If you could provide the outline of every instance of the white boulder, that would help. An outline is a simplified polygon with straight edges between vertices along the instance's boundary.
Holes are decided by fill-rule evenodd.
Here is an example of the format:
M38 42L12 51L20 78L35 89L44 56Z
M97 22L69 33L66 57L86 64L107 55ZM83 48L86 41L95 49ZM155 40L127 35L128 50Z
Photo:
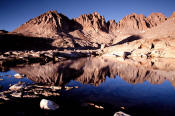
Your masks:
M24 75L22 75L18 73L17 73L13 76L18 79L24 78Z
M40 102L40 108L46 110L57 110L59 107L59 105L54 102L50 100L44 99L43 98Z
M114 116L132 116L121 111L119 111L115 113Z

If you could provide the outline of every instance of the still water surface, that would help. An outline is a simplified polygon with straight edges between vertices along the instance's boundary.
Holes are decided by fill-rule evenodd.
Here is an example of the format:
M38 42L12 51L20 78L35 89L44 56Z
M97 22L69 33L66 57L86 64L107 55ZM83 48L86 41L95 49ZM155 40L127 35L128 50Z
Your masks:
M2 91L9 88L9 84L14 84L20 81L30 84L34 82L45 84L67 86L78 86L78 88L69 91L65 91L62 93L65 98L70 98L76 101L83 102L90 102L100 104L104 106L108 106L113 109L122 110L130 114L140 114L165 115L175 115L175 90L174 85L175 70L161 70L148 68L144 68L140 66L131 64L111 61L107 59L88 58L72 61L66 61L62 63L51 63L44 65L36 65L21 67L16 67L7 72L0 72L1 79L0 84L4 88L0 90ZM7 75L13 75L17 72L20 73L25 74L27 78L20 79L16 79L12 76L10 77Z
M5 72L0 72L0 77L1 81L0 79L0 85L2 88L1 87L0 92L6 90L11 86L9 85L13 85L19 82L25 82L27 84L31 84L34 82L29 79L25 77L25 78L18 79L13 76L18 73L12 70Z
M72 81L67 85L70 86L79 86L79 89L75 89L66 93L67 94L72 96L72 97L86 101L96 102L99 103L104 103L112 105L112 106L117 108L120 107L124 107L126 111L127 109L134 114L134 112L137 114L136 112L144 113L144 112L157 115L174 115L175 111L174 112L175 106L175 89L167 79L163 83L159 84L151 84L150 82L146 81L142 83L132 84L129 83L124 80L118 76L114 77L116 78L112 78L106 77L106 80L98 86L97 87L89 84L87 85L76 81Z

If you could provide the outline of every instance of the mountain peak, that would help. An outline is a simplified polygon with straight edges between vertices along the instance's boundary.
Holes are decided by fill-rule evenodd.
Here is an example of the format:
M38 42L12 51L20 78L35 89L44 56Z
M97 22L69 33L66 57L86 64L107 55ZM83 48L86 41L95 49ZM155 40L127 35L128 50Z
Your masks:
M101 38L112 38L112 34L110 35L108 34L112 33L116 36L115 37L119 34L134 34L142 32L144 32L148 29L156 26L159 25L167 20L167 18L161 13L153 13L146 17L142 14L139 14L133 13L125 17L117 23L116 24L115 20L109 20L107 23L106 21L103 15L102 17L98 12L94 12L90 14L84 14L77 18L71 19L71 20L63 14L59 13L55 10L52 11L49 11L37 17L30 20L12 32L21 33L25 35L29 35L39 37L48 37L52 38L57 37L59 36L61 39L63 35L67 37L78 38L85 38L89 40L93 38L94 42L95 41L97 37L101 36ZM174 12L171 17L175 17L175 12ZM110 41L108 40L110 39L106 40L104 41Z
M175 18L175 10L170 17L171 18Z
M96 11L91 14L97 15L101 16L100 15L97 11Z
M69 18L62 14L60 14L55 10L53 11L49 11L43 14L42 14L39 16L30 20L12 32L21 33L25 35L33 36L46 37L50 37L54 35L56 35L60 32L66 32L68 31L70 27L69 28L70 24L69 26L70 21Z
M147 28L148 28L146 18L143 14L139 14L133 13L125 17L120 21L119 22L117 28L118 29L128 31L135 30L135 31L139 30L143 30Z
M92 30L97 32L100 31L108 32L108 29L107 24L103 15L102 17L98 12L94 12L91 14L86 15L88 14L81 15L80 17L74 19L74 20L83 26L83 30L86 31L90 31Z
M157 26L157 25L162 23L168 19L165 17L166 16L161 13L153 13L151 14L147 17L147 18L149 22L151 27L153 27Z
M51 10L46 13L53 13L58 14L57 10Z

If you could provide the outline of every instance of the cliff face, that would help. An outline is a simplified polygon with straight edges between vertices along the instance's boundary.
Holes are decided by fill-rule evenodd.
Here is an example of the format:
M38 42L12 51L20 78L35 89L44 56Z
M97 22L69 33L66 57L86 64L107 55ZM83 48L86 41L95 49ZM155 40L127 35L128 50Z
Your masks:
M106 22L104 16L100 16L100 14L96 12L93 13L88 15L85 14L80 16L80 17L73 19L72 20L62 14L57 13L57 11L49 11L35 18L30 20L13 31L13 32L25 34L33 36L38 36L47 37L51 36L59 35L59 33L68 33L75 30L81 30L85 32L93 31L97 32L99 31L108 32L108 27Z
M109 34L109 26L104 17L105 16L101 16L98 12L95 12L91 14L86 15L88 14L81 15L80 17L72 19L76 22L82 26L81 35L82 33L84 37L85 37L90 41L94 43L103 44L101 43L108 44L109 44L112 39L113 37L114 39L114 36ZM70 33L73 35L75 35L75 33ZM81 38L80 35L79 37Z
M168 18L175 18L175 12L173 12L171 16Z
M143 30L149 27L147 23L148 23L145 16L141 14L139 15L135 13L132 14L127 16L122 19L118 24L117 29L122 30L122 29L131 30Z
M99 31L108 32L108 29L107 24L103 15L102 17L98 12L95 12L91 14L86 15L88 14L81 15L80 17L74 19L75 21L82 25L83 29L83 31L93 31L97 32Z
M149 27L154 27L166 21L168 19L161 13L153 13L147 17L147 19L149 22Z
M131 14L125 17L120 21L118 22L120 23L116 23L113 21L109 21L109 30L111 31L115 31L115 30L119 32L119 31L123 33L129 32L130 33L142 31L141 32L145 31L144 32L148 29L156 26L166 21L168 19L161 13L153 13L147 17L146 17L142 14L138 14L134 13L132 14Z
M52 37L57 35L62 32L67 32L72 30L72 26L73 27L75 26L72 24L70 19L62 14L57 13L57 11L49 11L37 17L30 20L12 32L21 33L25 35L33 36L48 37Z
M110 20L106 23L108 23L108 28L110 33L115 33L115 32L117 29L117 24L115 20Z
M84 38L80 39L73 36L68 33L75 30L79 30L83 27L82 26L73 20L70 20L69 18L62 14L57 13L57 11L49 11L37 17L30 20L13 31L13 33L18 33L27 36L38 37L49 38L53 39L52 45L55 47L59 47L63 48L72 47L83 46L81 47L88 46L92 46L92 44L88 41L84 40Z
M72 43L76 44L76 43L83 46L93 46L87 42L101 43L105 43L106 40L107 42L110 40L108 36L107 34L108 32L108 27L104 17L99 14L96 12L93 13L88 15L82 15L78 18L72 19L70 19L62 14L57 13L57 11L49 11L37 17L30 20L13 31L15 33L19 33L28 36L41 37L52 38L57 40L54 43L54 45L58 46L62 46L62 44L67 43ZM98 36L103 39L100 40L102 41L97 40L97 36ZM87 43L87 45L83 44L86 43ZM76 45L72 45L70 46L74 46ZM108 40L105 39L107 39L108 37Z

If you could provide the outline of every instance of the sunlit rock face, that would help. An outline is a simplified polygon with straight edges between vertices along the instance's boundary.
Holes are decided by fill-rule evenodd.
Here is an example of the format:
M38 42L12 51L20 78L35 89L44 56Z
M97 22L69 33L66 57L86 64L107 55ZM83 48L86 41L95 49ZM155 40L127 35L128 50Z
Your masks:
M58 35L59 32L66 32L70 30L71 24L70 26L71 21L65 16L62 14L57 13L57 11L49 11L37 17L30 20L12 32L21 33L27 35L35 36L46 37L51 37L57 35Z
M148 38L159 39L157 38L171 37L171 38L175 36L174 29L174 12L170 18L165 17L162 13L152 13L147 17L142 14L133 13L126 16L118 22L112 20L106 21L104 16L100 15L97 11L90 14L84 14L79 17L71 19L61 13L59 13L56 11L49 11L39 16L34 18L23 24L12 32L13 33L21 34L27 36L37 37L50 38L53 42L50 44L55 47L67 48L88 47L97 47L102 44L109 46L114 45L120 41L127 39L128 37L137 35L141 37L138 41L140 41ZM136 40L133 37L132 41Z
M154 13L150 14L147 18L147 19L149 22L150 27L154 27L166 21L168 19L161 13Z
M133 32L138 31L142 31L159 25L167 20L167 18L161 13L153 13L146 17L142 14L139 14L133 13L126 16L116 24L115 20L109 20L107 23L106 21L103 15L102 17L98 12L94 12L91 14L84 14L79 17L71 19L61 13L59 13L55 10L56 11L49 11L41 15L30 20L13 31L13 32L38 37L54 37L58 36L62 37L65 34L70 34L70 35L79 37L83 39L92 38L98 35L104 38L100 38L102 39L109 38L111 37L115 37L109 32L118 32L125 33L126 31ZM173 17L175 13L173 13L171 17ZM113 34L117 34L119 33L115 33ZM92 36L90 35L88 34L92 34Z
M153 84L160 84L166 80L172 81L172 85L174 83L173 79L175 76L173 61L173 59L170 59L171 62L164 62L164 60L160 59L154 59L147 61L149 60L135 61L127 60L124 62L117 61L116 59L105 57L94 57L96 58L90 57L92 58L83 58L81 59L64 61L59 63L50 63L43 65L37 64L20 67L12 68L19 73L26 74L27 77L33 81L45 84L54 85L64 85L70 81L71 80L79 81L80 82L86 84L93 84L97 86L98 85L105 81L106 76L113 78L117 75L121 77L121 78L129 83L135 84L138 83L142 83L146 81L148 81ZM162 65L166 66L167 67L162 67Z
M107 23L109 23L109 30L113 32L116 30L117 31L121 33L130 33L141 32L145 31L150 28L154 27L166 21L167 18L161 13L153 13L151 14L147 17L146 18L143 14L139 14L133 13L129 15L128 15L121 20L117 24L113 21L111 20Z
M173 12L171 16L168 18L175 18L175 12Z
M117 29L118 29L122 31L126 30L127 31L132 30L130 31L137 30L144 30L148 28L149 28L149 26L148 22L146 18L143 14L138 14L135 13L131 14L123 18L118 24Z
M103 15L102 17L98 12L95 12L91 14L86 15L88 14L81 15L80 17L74 19L75 21L82 25L84 31L101 31L108 32L108 29L107 24Z

